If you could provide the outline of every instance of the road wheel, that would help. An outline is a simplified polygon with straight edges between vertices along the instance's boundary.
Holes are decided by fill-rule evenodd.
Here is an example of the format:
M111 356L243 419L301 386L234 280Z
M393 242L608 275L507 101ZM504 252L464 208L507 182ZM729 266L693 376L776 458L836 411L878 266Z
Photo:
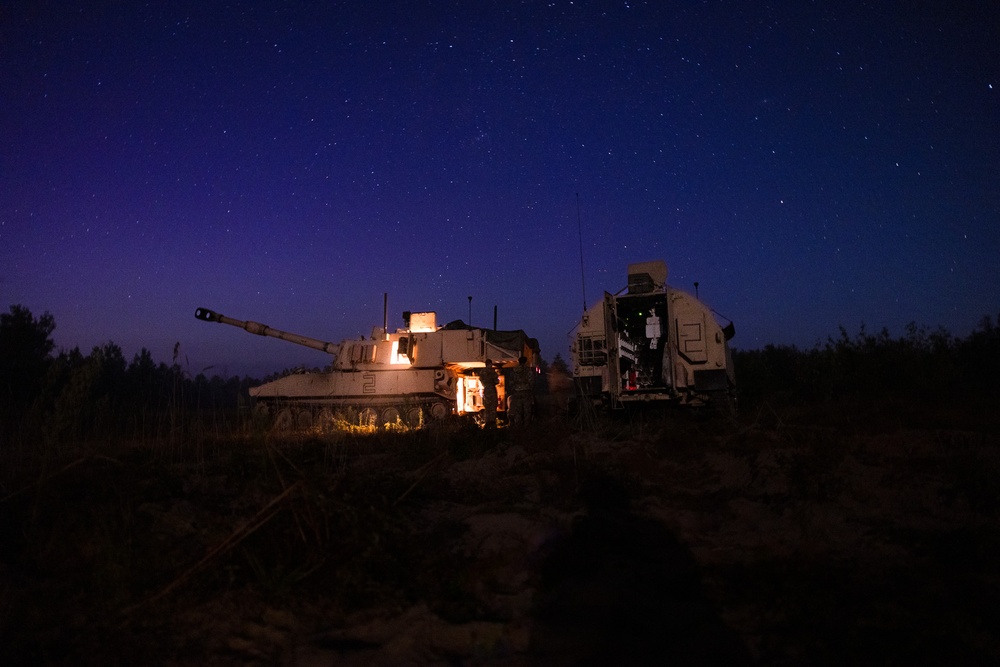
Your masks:
M440 402L434 402L430 408L430 414L433 419L444 419L449 413L449 409L446 403Z
M311 409L307 408L300 410L296 416L296 429L302 431L307 431L311 429L313 425L313 414Z
M396 425L400 420L401 415L399 409L393 406L391 406L382 410L381 423L383 425Z
M378 413L372 408L368 407L361 410L359 414L359 425L363 427L369 427L373 428L377 427Z
M286 408L278 412L275 418L273 426L273 430L280 433L286 433L291 431L295 423L294 416L291 410Z
M406 415L405 424L411 428L418 428L422 425L423 419L423 410L419 407L411 407L406 410Z
M334 430L335 426L335 416L333 412L330 408L322 408L319 412L316 419L316 425L321 432L328 433Z

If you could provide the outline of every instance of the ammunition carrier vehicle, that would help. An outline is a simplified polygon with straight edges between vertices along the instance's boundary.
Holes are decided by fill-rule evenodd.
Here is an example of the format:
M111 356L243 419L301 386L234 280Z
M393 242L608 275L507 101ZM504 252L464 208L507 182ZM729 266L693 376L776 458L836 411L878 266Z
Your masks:
M490 358L500 375L498 415L504 413L506 405L502 369L517 366L519 356L526 356L532 366L538 362L538 342L519 331L501 331L473 327L458 320L439 328L434 312L403 312L404 327L390 333L385 325L374 328L370 338L332 343L275 329L260 323L233 319L205 308L197 308L194 314L198 320L232 325L253 334L272 337L321 351L333 357L327 371L292 374L250 389L257 410L273 417L277 430L305 430L313 427L326 428L339 418L370 426L401 423L414 427L452 415L478 415L483 409L481 385L478 374Z
M661 261L629 264L627 288L614 295L605 292L604 299L586 310L574 331L571 346L572 373L584 401L617 409L632 405L653 402L672 402L693 405L712 405L728 413L735 411L735 376L729 342L736 331L732 323L721 327L710 308L688 293L667 285L667 266Z

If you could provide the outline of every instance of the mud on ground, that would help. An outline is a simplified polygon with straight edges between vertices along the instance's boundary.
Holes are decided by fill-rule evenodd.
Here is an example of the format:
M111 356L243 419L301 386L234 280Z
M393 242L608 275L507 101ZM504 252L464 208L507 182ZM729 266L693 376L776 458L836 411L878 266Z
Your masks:
M486 433L459 423L414 432L274 438L262 433L191 436L177 442L97 445L10 458L0 491L0 637L6 665L324 665L999 664L1000 642L994 621L1000 608L1000 440L996 426L978 415L969 429L954 417L937 425L904 416L871 421L856 413L782 410L763 405L733 424L679 414L639 414L619 420L551 418L522 429Z

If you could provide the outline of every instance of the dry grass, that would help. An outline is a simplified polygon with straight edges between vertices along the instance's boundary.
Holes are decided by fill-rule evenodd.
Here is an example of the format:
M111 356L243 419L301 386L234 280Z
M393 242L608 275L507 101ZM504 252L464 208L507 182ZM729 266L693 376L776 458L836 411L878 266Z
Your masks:
M17 466L5 468L0 513L0 638L9 664L339 664L444 664L552 664L554 655L626 656L631 664L662 664L663 657L708 655L763 664L995 663L1000 651L991 623L1000 602L999 443L996 428L977 413L960 429L955 412L913 420L907 410L873 407L869 414L828 404L807 409L764 405L732 425L679 413L643 413L615 420L551 418L525 429L488 433L458 421L416 431L343 429L278 438L253 427L236 434L204 433L162 442L62 445L57 452L17 451Z

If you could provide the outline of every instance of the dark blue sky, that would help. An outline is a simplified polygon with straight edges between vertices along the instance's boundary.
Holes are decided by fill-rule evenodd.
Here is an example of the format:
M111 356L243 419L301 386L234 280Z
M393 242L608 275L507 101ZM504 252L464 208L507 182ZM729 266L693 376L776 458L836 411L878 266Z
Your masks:
M401 325L400 311L437 310L440 322L468 318L470 294L473 324L491 325L496 304L501 328L520 328L539 339L545 359L563 354L583 305L624 287L628 262L665 259L673 285L691 290L737 324L736 346L750 350L771 343L810 347L838 331L887 328L899 336L910 321L966 335L983 316L1000 314L1000 10L997 2L735 2L332 2L328 3L98 2L17 2L0 7L0 307L18 304L55 316L57 346L84 350L113 340L129 358L143 346L168 363L176 341L191 373L262 374L299 364L324 365L324 354L193 319L196 306L333 341L366 334L382 322L382 294L389 293L390 326Z

